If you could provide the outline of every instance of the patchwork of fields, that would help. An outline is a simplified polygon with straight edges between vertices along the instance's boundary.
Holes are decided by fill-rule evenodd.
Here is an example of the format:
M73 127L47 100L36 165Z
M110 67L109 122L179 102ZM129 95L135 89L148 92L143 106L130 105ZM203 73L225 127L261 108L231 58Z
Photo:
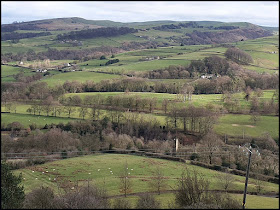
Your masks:
M189 37L186 33L191 33L195 30L203 32L209 30L205 27L183 28L172 30L156 30L151 27L162 25L158 22L151 22L147 31L145 24L129 23L140 30L136 33L114 36L85 39L80 39L78 46L76 40L62 41L57 39L57 34L68 33L71 29L51 31L51 35L25 39L1 41L1 50L3 54L10 53L20 55L26 52L45 52L50 49L63 50L92 50L92 48L102 48L101 52L89 54L85 57L73 56L74 60L68 57L63 60L51 60L48 67L49 72L35 83L46 82L50 89L50 93L55 92L55 85L62 85L68 81L77 81L81 83L92 81L96 84L102 81L142 76L153 70L162 70L171 66L179 66L188 67L192 61L202 60L206 57L215 56L226 58L225 53L230 46L236 46L251 56L254 61L247 65L239 64L242 68L259 73L266 73L279 75L279 35L223 44L203 45L184 45L181 41ZM26 94L29 90L30 81L25 82L27 87L22 94L26 97L10 101L17 110L8 110L6 101L1 103L1 124L3 128L13 122L19 122L26 128L36 124L37 128L45 132L42 128L46 125L88 120L101 120L106 117L113 122L115 111L113 105L109 101L111 96L121 96L145 99L156 99L156 104L153 111L148 109L149 104L144 102L142 110L131 108L137 119L141 117L142 122L158 122L155 126L168 128L168 113L175 108L184 108L192 105L221 112L212 130L221 137L226 136L233 139L241 140L242 136L248 137L248 141L255 137L260 137L267 133L279 144L279 114L277 110L270 113L261 111L256 121L252 121L252 99L245 101L245 91L233 93L231 97L236 104L232 106L232 111L227 113L223 94L193 94L191 101L182 102L182 94L156 93L157 92L177 92L175 91L157 91L154 85L167 84L173 87L182 87L187 84L197 85L189 82L198 81L209 67L205 67L198 75L190 77L186 76L176 79L144 79L149 89L144 89L151 92L130 92L127 87L126 92L95 92L67 93L56 98L57 102L61 99L75 96L79 96L83 100L88 96L102 96L104 101L99 110L98 119L94 118L88 114L83 118L79 111L84 103L74 105L76 109L69 118L67 112L62 111L56 116L48 116L44 110L40 115L26 112L33 104L40 103L41 98L30 91L30 95ZM152 192L150 184L154 178L154 170L159 166L162 170L167 186L161 195L155 195L156 199L162 202L162 208L169 208L169 202L174 201L174 194L167 190L174 190L183 170L195 170L202 174L210 183L210 190L222 190L220 179L222 172L191 165L188 161L184 163L132 155L107 154L97 154L55 161L15 170L15 174L22 174L24 190L28 193L41 186L51 187L58 194L58 182L65 182L72 188L77 181L80 186L86 186L90 183L105 187L110 197L110 203L120 195L119 179L124 163L127 162L131 180L133 184L131 193ZM8 89L13 82L23 82L15 76L22 72L25 77L35 75L37 69L43 69L48 68L38 65L44 60L28 59L24 58L24 64L20 67L11 66L18 65L19 61L5 61L6 66L1 64L1 81L7 84L2 87ZM247 201L246 208L268 208L279 209L279 198L251 195L247 195ZM263 91L263 95L259 96L256 103L279 103L279 91L269 89ZM263 186L261 193L265 194L274 193L279 193L279 185L262 181ZM233 175L234 179L233 184L229 190L242 191L244 187L245 177ZM248 192L252 193L257 191L258 180L249 178ZM179 132L183 133L183 123L180 119L169 132ZM118 119L118 123L128 123L124 119L131 113L127 111L118 111L125 117ZM216 22L200 21L201 26L207 26L212 23L216 26L223 26L223 23ZM126 199L132 202L134 207L138 197L130 194ZM129 51L124 47L137 42L136 49ZM241 194L230 194L241 203L243 198ZM166 113L164 112L163 103L166 99L170 102ZM247 27L249 23L233 23L241 28ZM171 75L164 77L159 76L150 78L179 78ZM18 33L35 32L32 30L17 30ZM74 64L75 70L64 66L69 63ZM109 64L107 62L114 59L119 59L117 63ZM142 43L154 43L148 47L143 47ZM111 52L106 54L106 47L112 47ZM187 130L192 130L190 120L187 125ZM103 21L106 26L114 23ZM113 48L121 53L113 54ZM30 65L37 66L31 70ZM224 30L213 30L218 33ZM200 127L201 121L197 121ZM100 142L102 134L100 131ZM231 79L231 75L226 75Z

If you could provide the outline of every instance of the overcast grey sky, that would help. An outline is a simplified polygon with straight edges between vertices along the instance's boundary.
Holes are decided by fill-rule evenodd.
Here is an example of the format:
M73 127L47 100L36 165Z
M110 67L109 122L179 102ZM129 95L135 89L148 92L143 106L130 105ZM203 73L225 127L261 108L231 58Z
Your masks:
M11 23L15 21L27 21L54 18L69 17L79 17L91 20L110 20L118 22L139 22L159 20L190 21L199 21L206 20L228 22L248 22L259 25L279 27L279 1L1 1L1 24Z

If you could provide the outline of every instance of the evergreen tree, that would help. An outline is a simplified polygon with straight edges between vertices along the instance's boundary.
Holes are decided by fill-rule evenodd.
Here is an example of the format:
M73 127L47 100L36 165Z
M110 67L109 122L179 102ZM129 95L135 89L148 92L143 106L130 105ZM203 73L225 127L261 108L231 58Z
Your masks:
M1 162L1 209L16 209L21 208L25 197L24 193L23 186L20 186L22 179L22 175L16 176L12 173L11 168L6 162L2 161Z

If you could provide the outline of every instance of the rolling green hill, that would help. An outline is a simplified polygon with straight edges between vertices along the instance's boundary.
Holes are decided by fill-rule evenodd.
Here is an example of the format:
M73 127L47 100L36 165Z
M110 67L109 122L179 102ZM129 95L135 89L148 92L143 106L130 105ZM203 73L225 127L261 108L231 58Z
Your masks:
M183 170L196 170L203 175L204 178L210 182L210 189L221 189L219 184L218 175L223 173L184 163L160 159L129 155L111 154L97 154L80 157L61 160L47 163L40 165L29 167L15 171L16 174L22 173L24 179L23 184L26 192L29 192L33 189L40 186L46 186L50 187L57 192L57 183L66 182L71 188L77 180L80 186L87 185L87 181L101 186L105 183L105 187L110 196L121 194L119 190L119 177L125 163L127 163L130 174L129 176L133 184L131 193L143 192L147 192L151 191L149 184L153 177L153 172L158 165L162 170L163 174L168 184L167 190L173 189L176 185L177 180L180 176ZM230 190L243 190L244 187L245 177L234 175L234 183ZM265 193L275 191L273 192L278 192L278 185L266 182L263 191ZM248 187L248 192L255 192L255 180L250 177ZM272 208L277 208L277 199L273 200L272 204L270 203L272 200L267 200L263 199L262 207L266 207L266 201L270 204ZM163 195L168 201L171 197L171 194ZM248 201L248 207L255 204ZM261 200L264 197L258 196L257 198Z

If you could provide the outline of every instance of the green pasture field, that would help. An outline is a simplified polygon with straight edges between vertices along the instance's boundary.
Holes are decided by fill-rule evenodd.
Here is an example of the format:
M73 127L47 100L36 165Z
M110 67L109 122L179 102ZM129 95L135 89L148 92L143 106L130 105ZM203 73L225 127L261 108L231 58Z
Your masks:
M15 114L14 111L10 113L2 113L3 117L1 119L1 123L3 123L8 124L12 122L17 121L24 125L25 129L26 128L31 124L34 122L40 126L45 126L43 125L48 124L54 123L56 124L60 122L65 123L75 120L82 120L82 118L79 114L79 107L74 107L76 108L71 115L69 119L68 115L62 110L60 114L55 117L50 114L52 113L49 113L49 117L47 117L46 112L42 111L40 117L37 111L35 115L33 113L29 114L26 110L31 107L31 105L27 105L19 104L16 106L17 110ZM165 123L164 119L166 118L163 116L158 116L151 114L146 114L142 113L144 120L150 120L151 117L157 119L163 124ZM110 111L102 109L100 111L99 119L102 119L107 116L111 119L110 116ZM3 111L8 111L3 105L0 110ZM88 114L86 117L85 115L85 120L87 120L91 119ZM90 111L90 109L87 110ZM62 108L63 109L63 105Z
M40 52L48 50L44 47L41 47L27 46L23 44L19 43L15 44L9 44L9 41L1 41L1 51L3 54L10 53L16 54L19 53L24 53L28 51L29 50L34 50L36 52Z
M222 105L222 100L223 94L197 94L199 95L194 94L192 95L192 99L189 103L189 101L183 102L182 101L181 97L177 94L162 93L142 92L131 92L127 93L121 92L86 92L84 93L69 93L64 95L67 97L77 95L81 97L83 100L86 95L95 95L99 94L102 96L106 97L114 95L123 95L127 94L131 96L136 95L138 95L144 98L151 98L155 97L156 98L158 103L162 103L163 99L177 100L179 106L187 106L191 104L195 106L204 106L210 103L213 104L217 104ZM246 107L250 105L250 102L247 102L244 98L245 94L243 92L241 93L236 93L232 95L239 100L240 104L242 107ZM274 94L275 90L264 90L263 92L263 96L259 97L260 101L270 100ZM184 80L179 80L179 82L184 82ZM172 80L168 82L174 82L174 80Z
M166 47L162 47L155 49L136 50L134 51L123 53L117 55L122 55L143 56L162 56L175 55L178 53L183 52L191 52L202 49L206 47L210 47L212 45L188 45L184 46L176 46Z
M184 58L189 55L184 55L183 60L181 57L177 58L176 57L179 52L189 53L195 50L201 49L206 46L182 46L175 47L170 47L153 49L139 50L131 52L123 53L115 55L115 59L119 59L120 62L106 66L99 66L105 64L109 59L113 58L107 57L108 60L98 60L99 59L87 61L79 64L84 70L93 70L109 72L123 73L139 71L147 71L165 68L171 65L177 65L188 66L191 59ZM140 61L138 60L144 57L148 57L150 56L154 56L169 57L162 59L158 60L144 61ZM196 54L194 57L197 58Z
M24 74L24 76L29 76L35 74L33 71L32 73L30 69L29 69L18 67L9 66L5 65L1 65L1 81L4 82L13 82L17 81L13 78L13 75L15 75L21 72L25 73Z
M214 126L214 130L217 134L222 135L226 134L231 136L240 137L243 135L243 131L244 129L245 136L248 137L248 136L253 137L259 137L263 135L265 133L269 133L274 140L279 141L279 117L277 116L262 116L260 117L260 121L256 123L256 125L250 120L251 116L249 115L226 114L225 115L220 117L217 122ZM165 125L166 123L166 117L163 115L158 115L152 114L153 117L154 115L161 125ZM178 123L178 127L179 129L183 129L183 125L180 123ZM147 116L150 114L146 114Z
M17 54L18 53L22 53L26 52L31 49L35 51L36 53L38 52L47 51L47 48L43 45L48 45L53 43L55 41L50 41L56 36L52 35L49 35L51 36L46 36L36 37L28 39L29 38L24 39L20 39L18 43L11 43L11 41L1 41L1 50L2 54L9 53Z
M279 51L277 47L277 43L261 42L263 41L259 39L263 39L265 38L260 38L259 37L258 42L252 42L250 43L251 40L245 41L249 43L247 43L241 44L243 43L237 43L237 47L241 47L239 48L249 53L252 51L262 52L265 53L269 53L273 51L279 52L277 51Z
M77 120L75 119L64 117L52 117L33 115L21 113L1 113L1 124L5 123L4 124L6 125L9 124L13 122L20 122L25 128L29 127L32 123L35 123L36 124L38 128L43 128L47 123L48 125L53 123L56 124L63 123L65 124L69 122L70 121Z
M142 97L143 98L154 98L154 97L160 101L160 102L164 99L174 99L176 98L176 94L159 93L143 92L131 92L127 93L123 92L85 92L83 93L69 93L64 95L67 97L71 97L75 95L79 95L83 100L85 96L89 95L100 95L105 97L119 95L130 96L134 96L138 95Z
M178 33L171 31L161 31L152 29L148 31L139 31L136 33L134 33L135 35L140 36L144 36L157 37L159 36L163 38L168 38L172 36L178 36Z
M50 60L50 67L52 67L60 65L67 63L72 63L75 61L71 60ZM37 60L35 61L26 61L21 65L20 66L28 67L33 64L37 63L39 61ZM17 61L11 61L13 62L8 62L8 64L12 65L20 63ZM45 61L43 60L38 60L41 62Z
M171 65L181 65L186 66L190 64L190 60L195 60L202 59L208 56L216 55L224 58L224 54L227 48L223 47L216 47L208 49L203 49L201 48L211 45L192 45L188 46L181 46L165 47L154 49L137 50L135 51L123 53L116 55L115 59L118 58L121 62L108 66L100 67L100 64L103 64L102 61L95 60L88 62L84 62L89 64L88 66L82 66L86 69L92 69L101 71L116 72L121 73L135 71L146 71L165 68ZM278 54L272 54L264 50L273 49L275 50L275 45L269 45L269 43L264 42L264 49L259 51L255 51L253 47L257 46L260 47L263 40L258 38L258 41L252 42L253 40L243 41L245 42L237 46L246 49L248 46L248 53L253 57L255 66L244 66L245 68L259 72L272 72L271 69L279 69L279 63ZM141 62L138 60L143 57L147 57L149 56L155 56L168 57L163 59ZM181 51L182 55L178 55ZM273 70L274 72L279 70ZM92 62L92 66L90 63Z
M257 66L246 65L242 65L244 69L252 70L257 72L260 73L267 73L274 74L279 72L279 70L273 70Z
M97 70L110 71L120 71L120 69L126 72L129 71L135 71L152 70L167 67L170 65L185 65L185 66L189 64L189 61L184 61L189 59L183 59L179 58L178 61L173 59L174 58L169 56L177 56L178 52L190 53L195 50L203 48L203 46L181 46L179 47L171 47L152 49L138 50L131 52L122 53L115 55L115 58L110 58L110 56L107 56L107 60L100 60L96 59L79 63L79 64L83 69L90 70L97 68ZM163 59L159 60L147 61L138 61L144 57L153 56L170 57ZM113 65L108 66L100 66L100 64L104 65L109 59L118 59L121 61ZM147 62L151 62L149 65L147 65ZM183 61L179 61L180 59Z
M261 67L266 68L275 69L279 69L279 54L274 54L261 52L257 52L251 51L253 52L249 52L249 53L252 57L254 61L254 64Z
M245 208L252 209L279 209L279 198L266 197L262 196L251 195L247 195L246 198L246 203ZM240 201L241 205L243 202L243 195L239 194L231 194L232 196L233 197L239 201Z
M242 136L243 134L243 129L246 136L251 136L255 137L260 136L266 132L268 132L274 139L279 140L279 117L277 116L260 116L260 120L256 122L255 126L251 119L250 121L251 116L249 115L229 114L227 114L219 118L219 123L214 126L214 129L217 133L222 134L226 134L234 136Z
M123 35L114 37L110 37L106 38L107 37L101 37L89 39L81 39L80 41L82 42L82 46L78 46L79 49L83 49L97 47L105 46L118 47L124 42L132 42L130 41L142 42L147 41L142 38L139 38L132 34L126 34L128 35ZM52 47L54 47L59 50L64 49L69 49L73 48L74 49L78 47L74 46L70 43L53 43L49 45Z
M181 55L177 55L172 57L171 59L176 59L181 60L179 59L196 60L202 60L203 58L216 55L217 56L225 58L224 57L224 50L225 52L226 48L213 48L211 49L201 50L196 52L192 52Z
M103 65L110 59L110 56L106 56L108 60L100 60L96 59L84 62L77 64L82 67L83 70L94 70L110 72L125 73L135 71L147 71L165 68L171 65L177 65L188 66L191 60L195 60L202 59L207 56L216 55L223 57L226 50L226 48L220 47L196 51L206 46L207 45L194 45L192 46L178 46L153 49L138 50L130 52L123 53L115 55L115 59L119 59L119 62L108 66L100 66L100 64ZM166 57L160 60L142 61L138 60L150 56L155 56ZM178 53L185 53L182 55L178 55Z
M241 42L237 42L236 45L239 48L245 51L249 54L251 55L254 60L254 64L262 68L269 69L278 69L279 71L279 36L272 36L268 37L265 37L252 40L248 40ZM275 54L270 52L276 52Z
M127 93L119 92L90 92L86 93L69 93L64 95L67 97L77 95L83 99L87 95L100 95L106 98L109 96L122 95L126 95L133 96L138 95L142 98L156 98L157 102L157 106L155 107L154 114L163 114L162 105L163 99L173 100L172 104L175 104L176 106L181 108L186 107L192 104L197 107L204 107L210 104L213 105L213 104L222 106L223 104L222 100L223 94L206 94L192 95L192 101L183 102L181 95L164 93L137 92L131 92ZM244 99L245 93L237 93L233 95L239 100L241 108L248 110L250 106L250 102L248 102ZM260 99L260 101L266 101L271 99L274 93L274 90L265 90L263 95ZM157 116L157 118L163 125L165 122L165 116ZM169 104L169 109L171 108L171 104Z
M73 63L73 60L50 60L50 65L53 66L62 65L66 63Z
M75 72L70 72L58 74L54 75L43 80L40 81L46 82L49 86L51 86L52 87L58 84L62 84L68 80L69 81L74 81L85 82L88 80L94 81L95 82L99 82L103 80L111 79L120 77L119 75L115 75L98 73L94 72L77 71Z
M16 81L12 76L9 76L5 77L1 77L1 82L16 82Z
M158 165L163 172L164 176L166 179L168 186L166 190L174 188L183 170L195 170L203 175L204 178L210 182L210 189L221 189L218 177L222 172L220 172L192 165L185 163L146 157L130 155L114 154L96 154L50 162L40 165L28 167L27 168L14 171L17 176L21 172L24 179L23 184L26 193L30 192L31 190L41 186L47 186L53 188L56 193L58 191L54 177L59 181L72 181L68 184L73 185L75 181L79 181L79 186L87 186L87 182L93 183L105 187L109 195L120 195L119 186L119 177L126 161L130 172L130 178L133 184L131 193L143 192L147 192L151 191L149 183L153 177L153 172ZM244 187L245 177L234 175L233 176L235 180L230 190L243 190ZM272 192L278 192L280 186L272 183L264 182L263 193ZM255 180L250 177L248 187L248 192L255 192Z
M94 70L109 72L125 73L132 72L143 71L147 71L161 69L167 67L168 67L171 65L177 65L188 66L190 63L190 61L186 60L173 60L161 59L161 60L141 61L125 65L121 65L117 63L101 68L97 68Z
M131 34L128 34L114 37L110 37L109 39L120 44L126 42L133 42L131 41L138 42L144 42L148 41L143 38L139 37L138 38L135 34L135 33Z
M236 45L241 48L246 46L247 45L256 46L252 48L255 49L262 50L260 49L267 46L265 45L270 45L275 46L279 45L279 35L272 35L274 36L263 37L255 39L243 41L241 42L237 42ZM261 48L258 48L259 47Z
M15 75L21 72L27 71L25 70L27 69L17 67L9 66L5 65L1 65L1 77L3 77Z
M96 68L101 68L100 64L103 65L105 65L106 62L109 61L109 58L111 59L115 59L117 58L113 58L107 57L108 58L103 60L97 59L95 59L79 63L77 64L82 68L83 72L85 70L94 70Z

